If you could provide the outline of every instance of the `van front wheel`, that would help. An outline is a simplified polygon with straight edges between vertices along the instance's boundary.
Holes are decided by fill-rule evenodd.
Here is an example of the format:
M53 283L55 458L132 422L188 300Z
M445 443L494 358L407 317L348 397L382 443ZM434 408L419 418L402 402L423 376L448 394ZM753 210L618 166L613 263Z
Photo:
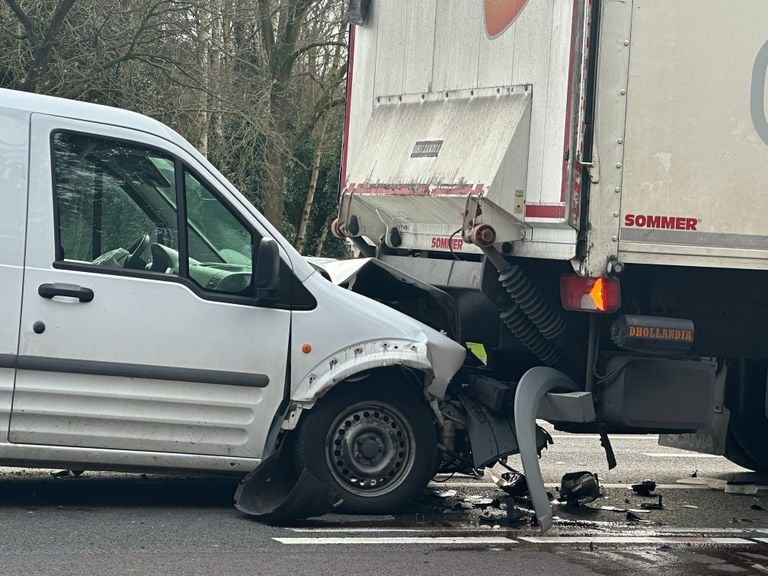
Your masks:
M437 453L436 436L432 413L415 386L406 383L381 381L373 383L364 382L342 385L328 393L304 418L297 432L296 445L296 469L306 468L319 480L339 493L343 500L340 512L378 514L396 511L420 495L435 472Z

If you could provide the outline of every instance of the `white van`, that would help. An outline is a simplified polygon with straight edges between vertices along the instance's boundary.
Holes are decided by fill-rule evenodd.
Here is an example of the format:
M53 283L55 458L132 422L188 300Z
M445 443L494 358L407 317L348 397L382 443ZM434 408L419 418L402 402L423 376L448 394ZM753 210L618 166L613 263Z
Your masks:
M203 156L171 129L149 118L123 110L0 89L0 427L0 465L123 470L252 471L288 437L292 461L343 499L347 511L382 511L398 506L418 493L437 469L438 403L465 358L465 348L434 329L384 305L332 284L304 259Z

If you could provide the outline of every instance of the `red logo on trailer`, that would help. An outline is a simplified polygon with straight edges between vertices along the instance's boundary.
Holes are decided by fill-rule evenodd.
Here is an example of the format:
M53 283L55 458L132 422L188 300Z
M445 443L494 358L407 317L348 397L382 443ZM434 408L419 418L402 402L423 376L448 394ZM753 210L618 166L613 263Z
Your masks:
M697 226L701 221L696 218L635 214L626 214L623 226L627 227L674 230L697 231Z
M528 0L484 0L486 32L491 39L495 38L505 31L508 27L516 18L528 2Z

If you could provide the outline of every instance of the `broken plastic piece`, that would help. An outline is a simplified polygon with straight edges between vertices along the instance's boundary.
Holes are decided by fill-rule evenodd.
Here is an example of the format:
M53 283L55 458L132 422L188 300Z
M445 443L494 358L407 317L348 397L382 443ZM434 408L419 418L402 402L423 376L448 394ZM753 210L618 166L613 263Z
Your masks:
M636 514L632 512L627 512L626 519L630 522L640 522L641 518Z
M316 478L306 469L296 478L290 458L281 458L281 450L279 449L241 480L235 494L235 507L242 512L266 522L280 522L318 516L332 511L343 502L340 496Z
M447 490L436 493L437 497L441 498L448 498L453 497L457 495L457 491L455 490Z
M472 496L465 497L463 501L470 504L474 507L482 507L491 506L493 503L493 499L485 497L472 495Z
M657 485L654 481L650 480L644 480L643 482L636 484L630 485L633 491L640 496L650 496L652 492L656 489Z
M597 475L586 471L581 472L567 473L561 479L560 494L559 501L565 501L567 504L580 506L593 501L597 499L600 495L599 481Z
M478 519L480 524L493 524L491 525L499 524L505 519L506 513L503 511L495 509L487 509L482 513Z
M508 455L517 454L519 449L512 415L496 412L462 394L459 398L463 405L467 418L467 430L472 448L473 463L476 470L489 466ZM548 445L548 440L544 430L538 427L535 433L537 454Z
M600 442L605 452L608 468L610 470L614 469L617 465L616 457L609 438L606 432L601 425L601 428L599 432Z
M640 506L641 508L649 510L660 510L665 508L662 502L662 495L658 495L658 502L652 503L641 503Z
M516 472L505 472L507 473L502 473L500 477L490 474L493 481L498 487L511 496L518 498L522 498L528 496L528 488L525 476L523 474Z
M622 508L611 506L602 506L598 509L605 511L609 511L623 513L630 512L635 514L639 514L650 513L650 510L642 509L632 509Z

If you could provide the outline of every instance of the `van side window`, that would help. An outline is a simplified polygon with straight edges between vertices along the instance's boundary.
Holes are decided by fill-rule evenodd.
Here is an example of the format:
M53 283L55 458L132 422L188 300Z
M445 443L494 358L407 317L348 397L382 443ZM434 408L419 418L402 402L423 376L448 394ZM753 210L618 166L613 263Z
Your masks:
M173 161L155 152L124 143L66 133L56 133L53 139L54 161L54 183L57 219L57 260L115 268L145 269L148 264L150 244L159 243L178 252L178 229L175 205L169 200L176 196L173 174ZM174 273L170 269L163 273Z
M221 292L239 294L250 288L250 274L254 241L252 235L231 212L193 173L184 170L184 184L186 200L187 232L189 251L189 270L190 278L204 288ZM247 270L248 274L242 274L243 270Z
M56 262L119 274L124 270L146 274L185 278L204 291L225 295L249 297L251 284L252 252L255 236L201 179L179 161L154 149L136 144L76 133L56 132L52 137L56 233Z

